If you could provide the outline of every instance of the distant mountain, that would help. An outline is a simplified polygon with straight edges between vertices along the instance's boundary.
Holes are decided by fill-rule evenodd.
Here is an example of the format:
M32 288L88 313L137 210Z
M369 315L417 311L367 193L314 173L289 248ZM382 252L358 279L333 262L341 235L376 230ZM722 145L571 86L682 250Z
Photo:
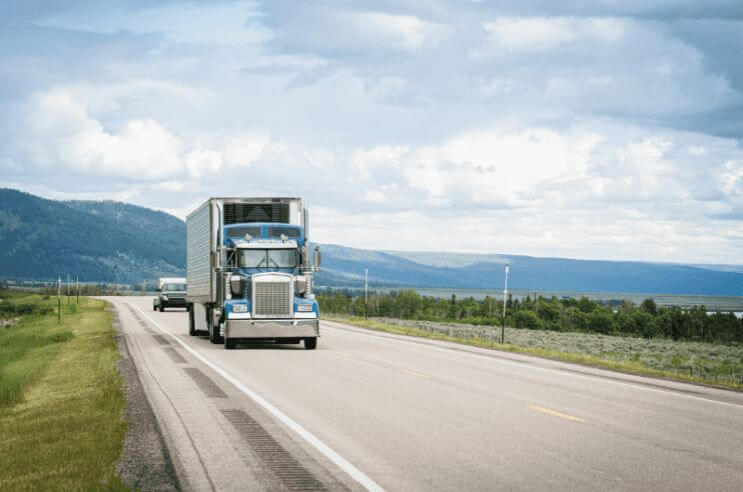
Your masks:
M359 287L364 285L364 269L368 267L370 286L400 286L487 289L502 290L504 283L504 263L510 263L509 288L517 290L686 294L742 296L743 292L743 272L737 271L729 264L716 269L713 265L701 266L620 261L605 261L547 258L513 255L388 251L380 252L348 248L336 245L324 245L323 269L317 279L317 285Z
M69 202L49 200L11 189L0 189L0 276L34 279L52 279L69 274L79 276L81 281L98 281L132 283L164 276L182 275L185 269L185 226L183 221L167 214L132 205L108 201L102 202L75 201Z
M0 276L33 279L52 279L60 275L79 275L81 280L134 283L162 276L179 276L185 273L185 222L168 214L124 203L108 201L55 201L8 189L0 189ZM736 265L691 265L633 262L595 261L494 254L478 254L431 252L374 251L323 244L323 267L315 279L318 286L359 287L364 286L364 270L368 267L370 286L503 289L505 263L510 263L509 288L522 290L717 295L743 296L743 267Z

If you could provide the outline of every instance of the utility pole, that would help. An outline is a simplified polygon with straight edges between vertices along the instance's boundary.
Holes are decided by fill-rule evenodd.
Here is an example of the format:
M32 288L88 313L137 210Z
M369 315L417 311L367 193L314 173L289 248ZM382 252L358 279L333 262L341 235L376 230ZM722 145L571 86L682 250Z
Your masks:
M76 276L76 303L79 303L80 285L79 287L79 276Z
M365 319L368 318L368 268L365 268Z
M508 263L505 267L505 282L504 286L503 309L502 331L501 336L501 343L504 343L504 339L506 319L506 305L508 280L509 268Z
M61 276L58 276L58 324L62 323L61 322Z

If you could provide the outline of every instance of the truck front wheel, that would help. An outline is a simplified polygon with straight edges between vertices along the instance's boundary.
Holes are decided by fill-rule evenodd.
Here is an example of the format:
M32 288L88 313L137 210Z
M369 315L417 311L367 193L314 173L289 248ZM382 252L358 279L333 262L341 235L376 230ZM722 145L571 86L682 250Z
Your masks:
M316 348L317 344L317 338L315 337L311 337L309 338L305 338L304 341L305 349L309 350L313 350Z
M222 337L224 338L224 343L225 349L230 350L231 350L236 348L236 340L225 337Z
M164 307L165 309L164 303L161 302L159 305L159 312L164 312Z

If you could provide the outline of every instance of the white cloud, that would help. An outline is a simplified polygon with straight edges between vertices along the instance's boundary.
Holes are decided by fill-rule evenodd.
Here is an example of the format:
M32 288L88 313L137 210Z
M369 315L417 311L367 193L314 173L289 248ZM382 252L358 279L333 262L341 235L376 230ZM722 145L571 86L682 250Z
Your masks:
M98 175L153 179L176 174L182 167L180 156L180 144L179 139L157 122L149 118L128 120L118 131L107 130L102 123L90 115L84 103L74 97L73 93L61 88L34 95L25 109L25 118L20 147L25 150L25 160L48 167L61 165L74 171Z
M331 1L309 4L276 0L259 4L186 2L154 7L83 6L34 23L42 27L11 33L14 42L0 47L0 60L9 75L0 77L0 170L4 182L48 196L119 197L184 216L211 194L302 195L312 208L315 238L360 247L420 249L420 238L443 229L435 248L581 257L743 262L743 227L734 218L743 216L743 153L736 141L711 135L739 135L740 75L729 60L708 47L741 45L732 35L741 22L727 19L723 31L692 18L681 21L628 15L621 7L556 7L557 17L519 5L442 3L362 4ZM706 33L704 42L679 34L687 24Z
M720 173L721 189L727 195L734 195L743 198L743 161L738 161L730 160L725 163Z
M569 21L565 19L553 19L540 17L528 18L515 18L505 17L483 24L486 30L495 44L504 48L522 50L534 50L553 49L565 44L573 42L577 37Z
M552 50L577 41L602 42L615 42L621 39L625 31L625 23L617 19L548 17L501 17L492 21L484 23L483 27L488 34L490 41L499 47L511 50L526 51Z
M223 164L222 153L212 150L198 148L185 155L184 159L186 166L191 174L195 178L199 178L209 173L214 174L218 173Z
M224 143L224 161L229 164L245 167L249 167L251 164L259 159L267 146L271 144L271 140L267 135L258 133L254 134L248 133L236 137L230 138Z
M561 134L549 129L536 128L519 131L496 130L468 132L450 139L438 146L429 146L416 150L406 160L404 172L410 186L428 192L432 198L450 198L444 201L470 202L484 206L524 206L524 194L531 194L532 189L542 182L556 182L585 177L592 150L600 142L600 137L592 133L576 134Z
M408 15L397 15L379 12L352 14L353 21L358 28L382 39L387 43L395 43L407 51L414 52L427 42L436 43L447 31L445 27L439 24L424 21L417 17Z

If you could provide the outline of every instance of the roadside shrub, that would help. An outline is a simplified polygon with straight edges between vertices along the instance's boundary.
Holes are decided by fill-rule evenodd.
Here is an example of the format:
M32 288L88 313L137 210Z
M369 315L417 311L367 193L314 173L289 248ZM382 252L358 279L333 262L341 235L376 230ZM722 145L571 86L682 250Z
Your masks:
M513 322L514 326L520 328L535 329L542 329L543 324L537 314L532 311L518 311L513 317Z
M22 303L2 302L0 305L0 317L8 317L30 315L36 314L41 315L50 314L54 309L50 306L45 304L31 303Z
M588 314L588 324L590 328L590 331L605 334L609 334L613 332L614 325L612 317L608 312L602 310L600 311L596 310Z

